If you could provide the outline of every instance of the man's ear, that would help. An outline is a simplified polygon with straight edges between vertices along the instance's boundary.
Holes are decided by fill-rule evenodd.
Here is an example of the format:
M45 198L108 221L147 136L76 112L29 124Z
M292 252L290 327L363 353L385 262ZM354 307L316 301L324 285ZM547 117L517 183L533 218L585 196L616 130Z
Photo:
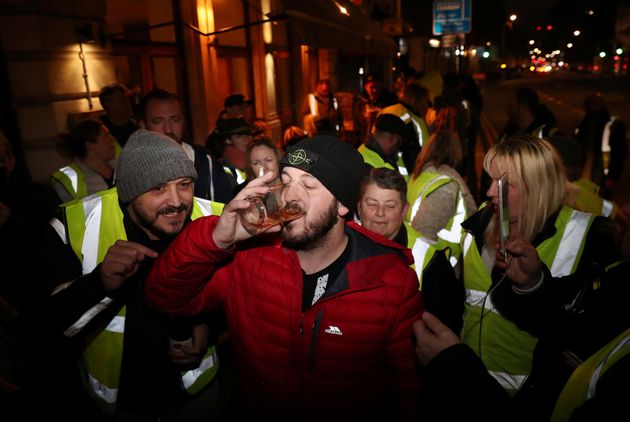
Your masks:
M350 212L349 208L348 208L340 202L338 200L338 215L343 218Z
M407 214L409 207L410 206L408 202L404 201L406 202L404 203L402 212L403 216Z
M146 125L144 120L139 120L139 125L142 129L146 129Z

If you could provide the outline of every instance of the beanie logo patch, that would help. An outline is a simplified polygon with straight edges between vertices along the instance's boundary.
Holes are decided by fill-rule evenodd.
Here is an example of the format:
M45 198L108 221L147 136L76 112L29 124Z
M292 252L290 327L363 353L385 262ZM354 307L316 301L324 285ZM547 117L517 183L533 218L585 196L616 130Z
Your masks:
M292 166L300 167L301 166L308 167L316 161L318 154L305 150L300 148L293 151L287 152L286 156L281 160Z
M303 163L307 160L306 151L302 149L298 149L298 150L292 152L288 154L288 160L289 164L294 165L299 165Z

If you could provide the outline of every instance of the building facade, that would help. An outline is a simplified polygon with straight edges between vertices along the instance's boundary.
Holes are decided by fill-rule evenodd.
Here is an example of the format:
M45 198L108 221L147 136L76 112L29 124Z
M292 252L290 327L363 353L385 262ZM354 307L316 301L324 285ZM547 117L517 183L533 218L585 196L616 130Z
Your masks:
M0 91L0 126L15 147L18 158L23 158L34 180L46 182L53 171L69 161L56 151L60 133L67 132L77 120L103 112L97 96L101 87L118 81L130 88L136 100L152 89L165 88L180 95L185 110L189 141L201 144L213 128L226 96L236 91L253 100L254 115L268 122L273 140L279 138L284 127L301 122L298 109L319 78L330 78L334 91L352 93L359 92L361 73L376 72L389 80L397 49L396 44L369 16L369 4L345 0L302 1L284 0L55 0L47 1L12 0L0 5Z

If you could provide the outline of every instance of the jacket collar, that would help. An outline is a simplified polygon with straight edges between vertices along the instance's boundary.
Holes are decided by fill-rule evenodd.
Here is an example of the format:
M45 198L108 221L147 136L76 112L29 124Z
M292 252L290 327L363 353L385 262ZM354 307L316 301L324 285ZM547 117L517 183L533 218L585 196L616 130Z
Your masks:
M484 232L494 215L493 208L487 204L482 205L482 208L463 222L462 227L473 235L479 252L484 244ZM542 229L534 238L532 243L535 247L539 245L545 240L555 235L556 231L555 222L562 207L559 207L546 221Z
M345 232L348 237L348 259L343 270L332 284L328 286L321 300L343 292L350 291L371 289L382 285L384 281L382 275L386 265L385 261L393 254L400 256L406 265L411 265L413 261L413 256L408 248L364 228L353 221L346 223Z

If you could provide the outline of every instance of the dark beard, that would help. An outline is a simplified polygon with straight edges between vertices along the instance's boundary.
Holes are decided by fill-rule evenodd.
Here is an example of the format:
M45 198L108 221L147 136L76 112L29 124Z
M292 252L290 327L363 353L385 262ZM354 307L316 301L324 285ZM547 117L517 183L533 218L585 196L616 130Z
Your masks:
M338 201L334 200L331 205L321 216L318 220L308 227L305 227L304 233L294 238L289 238L285 227L282 231L281 236L283 241L283 245L295 250L304 251L308 251L320 246L327 235L337 222L338 218L337 212L338 208Z
M172 240L180 233L171 233L163 231L163 230L155 225L156 219L161 215L168 214L174 212L186 211L187 216L186 220L189 219L192 212L192 205L182 203L179 207L175 207L167 206L162 208L157 211L155 219L152 219L147 216L132 202L131 205L134 209L134 213L137 219L138 219L137 224L152 233L161 240Z

